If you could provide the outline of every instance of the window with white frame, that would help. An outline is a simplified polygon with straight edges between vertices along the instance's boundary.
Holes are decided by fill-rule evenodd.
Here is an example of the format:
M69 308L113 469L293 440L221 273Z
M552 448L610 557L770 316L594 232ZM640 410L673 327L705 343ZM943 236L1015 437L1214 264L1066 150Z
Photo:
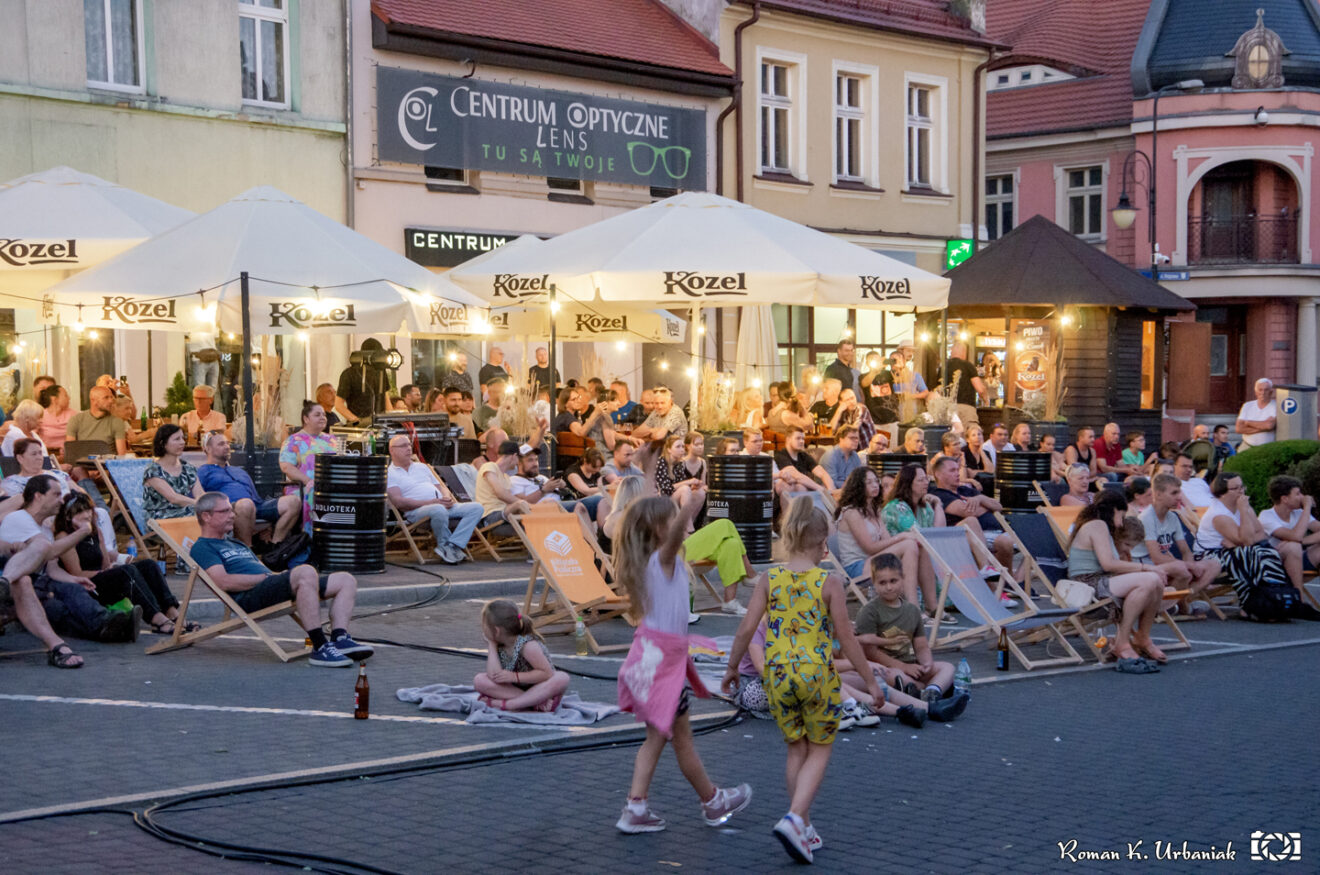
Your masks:
M282 108L289 106L288 86L289 70L288 43L288 28L289 22L287 0L238 0L240 32L240 58L243 102Z
M1102 165L1067 169L1065 194L1067 214L1067 226L1070 232L1082 238L1099 239L1103 234L1104 194L1104 173Z
M835 179L861 183L864 175L864 145L863 128L864 114L863 102L864 78L854 74L840 73L836 75L835 96Z
M88 85L116 90L142 91L142 75L141 12L140 0L84 0L84 19L86 50L86 73Z
M920 84L909 84L907 88L907 106L906 119L907 141L907 187L912 188L933 188L933 167L934 125L932 111L936 93L935 88Z
M760 87L760 167L763 172L791 173L790 141L792 116L791 65L772 61L766 61L761 64Z
M1014 227L1015 199L1014 178L1012 174L987 177L985 185L985 221L988 239L995 240L1002 236Z

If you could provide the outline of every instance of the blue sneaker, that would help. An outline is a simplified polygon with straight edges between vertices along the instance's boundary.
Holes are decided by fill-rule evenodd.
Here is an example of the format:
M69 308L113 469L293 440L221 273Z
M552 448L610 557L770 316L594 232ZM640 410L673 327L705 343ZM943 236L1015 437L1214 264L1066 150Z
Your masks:
M335 643L327 642L312 652L309 658L309 663L313 666L343 668L352 668L353 660L344 655L338 648Z
M374 650L371 646L357 642L348 635L344 635L332 642L336 649L344 655L358 661L366 660L374 654Z

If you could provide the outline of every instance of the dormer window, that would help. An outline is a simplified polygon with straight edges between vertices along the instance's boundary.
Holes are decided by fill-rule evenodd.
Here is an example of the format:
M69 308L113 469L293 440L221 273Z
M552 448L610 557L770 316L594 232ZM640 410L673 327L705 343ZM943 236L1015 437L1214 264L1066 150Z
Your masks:
M1264 10L1257 8L1257 23L1239 38L1232 51L1226 55L1235 58L1235 72L1230 85L1235 89L1280 88L1284 83L1282 72L1282 59L1288 52L1277 33L1265 27L1263 23Z

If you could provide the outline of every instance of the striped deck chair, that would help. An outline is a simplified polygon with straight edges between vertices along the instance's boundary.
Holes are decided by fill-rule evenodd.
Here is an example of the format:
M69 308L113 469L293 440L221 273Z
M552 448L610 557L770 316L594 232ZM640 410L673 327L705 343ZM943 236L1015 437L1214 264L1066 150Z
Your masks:
M96 458L94 463L111 498L111 510L121 514L139 551L139 555L144 558L156 556L149 545L160 545L160 539L149 526L143 499L144 488L143 477L152 460L145 458L122 459L110 458Z
M1084 658L1075 650L1059 626L1068 626L1080 634L1084 633L1077 621L1078 610L1060 606L1041 606L1028 597L1006 568L1001 565L981 540L968 536L966 530L955 527L913 528L924 545L940 580L935 621L927 633L932 648L961 647L973 642L997 640L1001 630L1006 633L1009 650L1021 665L1028 670L1043 667L1082 664ZM1032 659L1022 649L1023 637L1037 631L1043 632L1063 649L1063 656ZM1020 602L1016 608L1008 607L982 577L981 568L987 565L997 568L1006 591ZM951 602L970 624L941 637L940 631L946 600Z
M837 531L830 534L827 540L827 553L825 559L846 581L846 593L857 599L863 606L869 600L863 587L870 587L870 571L869 566L874 556L867 557L866 564L861 573L854 577L848 575L843 563L839 558L839 545Z

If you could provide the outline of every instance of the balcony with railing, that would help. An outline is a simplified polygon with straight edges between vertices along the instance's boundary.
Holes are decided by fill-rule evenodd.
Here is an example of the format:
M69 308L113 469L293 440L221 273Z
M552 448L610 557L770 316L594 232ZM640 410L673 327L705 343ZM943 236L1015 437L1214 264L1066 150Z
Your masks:
M1241 215L1188 217L1188 265L1299 264L1298 225L1296 213L1266 216L1249 214Z

